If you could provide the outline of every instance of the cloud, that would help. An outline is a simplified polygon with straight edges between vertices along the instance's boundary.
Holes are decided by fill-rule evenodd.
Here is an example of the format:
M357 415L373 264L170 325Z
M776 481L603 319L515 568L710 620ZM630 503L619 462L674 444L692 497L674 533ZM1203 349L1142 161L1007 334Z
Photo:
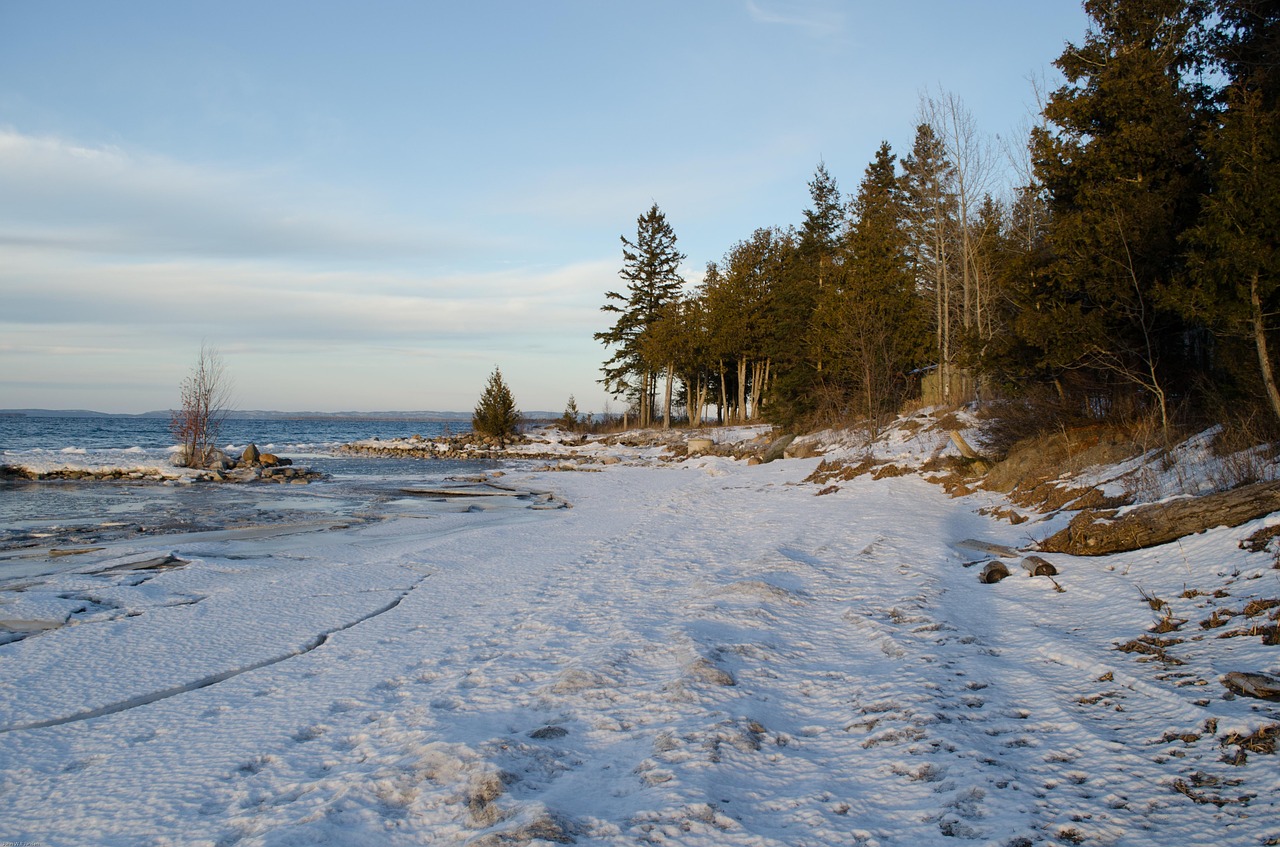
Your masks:
M803 30L814 36L821 37L829 37L841 33L844 28L844 14L828 2L821 0L801 0L797 2L780 3L767 0L747 0L746 9L752 20L762 24L787 26Z
M517 269L432 276L390 271L328 271L247 261L202 261L103 262L60 256L44 247L0 249L0 290L5 291L5 321L15 324L58 326L93 324L145 328L151 332L184 331L197 324L207 334L233 338L261 336L329 342L360 339L384 342L423 337L449 338L506 333L592 332L603 290L615 282L614 261L589 261L541 270Z
M0 245L44 245L70 251L111 254L266 257L308 257L326 260L398 257L412 259L443 258L486 247L486 240L442 226L410 226L358 208L351 199L334 196L334 189L293 185L286 173L268 170L251 172L186 164L155 155L133 153L111 146L90 147L54 137L38 137L0 128L0 192L7 200L0 212Z

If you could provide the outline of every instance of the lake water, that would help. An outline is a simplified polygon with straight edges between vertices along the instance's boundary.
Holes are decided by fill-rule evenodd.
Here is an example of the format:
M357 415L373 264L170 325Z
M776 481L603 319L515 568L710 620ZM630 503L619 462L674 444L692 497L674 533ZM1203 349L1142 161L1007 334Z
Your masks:
M362 439L390 439L419 435L429 438L470 429L457 422L332 419L227 420L217 442L234 456L250 443L329 476L309 485L126 482L0 481L0 580L13 573L14 557L33 547L90 545L143 536L198 532L335 518L365 520L396 510L436 511L455 508L447 503L403 503L402 488L429 486L452 477L479 475L500 465L496 462L373 457L338 453L339 445ZM45 468L67 465L124 468L168 465L174 442L165 419L124 417L0 417L0 464Z

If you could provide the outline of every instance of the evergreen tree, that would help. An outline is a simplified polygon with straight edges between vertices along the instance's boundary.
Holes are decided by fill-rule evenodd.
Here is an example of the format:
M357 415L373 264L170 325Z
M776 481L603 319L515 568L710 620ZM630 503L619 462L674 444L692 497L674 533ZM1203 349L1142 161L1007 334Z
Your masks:
M930 301L935 353L944 399L950 400L951 374L955 364L956 343L952 331L952 315L961 299L953 293L956 258L953 248L953 236L957 227L955 180L955 167L948 160L944 143L928 122L918 125L911 152L903 161L902 187L908 249L916 277L918 290Z
M505 383L499 370L496 366L489 379L473 414L472 427L476 433L496 440L500 449L517 436L521 420L521 413L517 408L511 392Z
M656 391L655 375L643 356L642 338L646 330L658 317L664 305L678 296L684 281L677 271L685 256L676 250L676 235L656 203L637 219L637 233L634 243L622 235L624 263L618 274L627 284L625 293L608 291L602 311L617 315L613 328L594 334L594 338L614 350L613 355L604 363L602 383L612 395L633 400L640 410L640 426L650 426Z
M781 257L781 271L776 280L773 308L776 343L771 356L774 371L766 416L776 424L791 429L813 414L817 379L823 365L823 339L815 333L814 317L820 293L826 286L837 285L840 272L840 235L846 221L840 189L821 161L809 185L811 207L804 210L802 227L787 247L792 255Z
M1185 360L1188 328L1160 299L1185 270L1178 239L1194 223L1205 180L1196 136L1203 106L1201 91L1183 78L1194 57L1192 42L1203 12L1192 0L1086 0L1084 6L1093 23L1081 45L1068 45L1056 63L1068 82L1051 96L1044 113L1052 126L1033 130L1032 139L1036 173L1048 193L1051 216L1047 242L1051 255L1017 327L1024 341L1041 349L1040 365L1058 373L1074 368L1092 375L1094 386L1085 401L1095 408L1102 388L1137 390L1154 401L1165 423L1169 391L1186 387L1196 362Z
M1209 37L1214 56L1230 80L1221 95L1221 119L1207 134L1205 145L1212 171L1213 187L1205 202L1200 222L1187 240L1194 250L1194 285L1184 291L1181 301L1185 313L1211 324L1222 346L1231 350L1247 339L1253 355L1223 355L1218 358L1242 383L1259 385L1274 416L1280 421L1280 395L1275 376L1273 331L1267 318L1280 310L1280 246L1275 223L1280 219L1280 3L1263 0L1218 0L1215 7L1223 23ZM1252 360L1253 368L1239 367Z
M582 417L577 406L574 396L570 395L559 423L562 428L569 432L576 432L582 422Z
M927 346L928 334L908 255L910 243L904 228L903 203L890 145L883 142L867 169L850 206L851 223L845 239L843 285L824 289L819 308L832 341L833 360L822 376L827 385L837 382L850 410L871 418L896 409L904 396L906 372L920 365Z

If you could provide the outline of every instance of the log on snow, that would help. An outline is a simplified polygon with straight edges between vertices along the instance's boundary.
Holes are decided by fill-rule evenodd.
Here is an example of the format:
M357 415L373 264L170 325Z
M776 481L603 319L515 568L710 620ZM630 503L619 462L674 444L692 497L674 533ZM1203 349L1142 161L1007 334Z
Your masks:
M1280 679L1262 673L1230 672L1221 678L1222 684L1230 690L1238 694L1251 697L1270 700L1280 700Z
M1067 527L1038 544L1039 551L1092 556L1143 549L1166 543L1219 526L1234 527L1280 510L1280 480L1250 484L1224 492L1138 507L1117 516L1117 510L1086 510L1075 516Z
M1028 573L1029 577L1044 576L1054 576L1058 574L1057 568L1050 561L1038 556L1033 555L1022 558L1021 565Z
M999 560L991 560L984 566L982 571L979 576L980 582L984 584L994 584L1009 576L1010 572L1005 564Z

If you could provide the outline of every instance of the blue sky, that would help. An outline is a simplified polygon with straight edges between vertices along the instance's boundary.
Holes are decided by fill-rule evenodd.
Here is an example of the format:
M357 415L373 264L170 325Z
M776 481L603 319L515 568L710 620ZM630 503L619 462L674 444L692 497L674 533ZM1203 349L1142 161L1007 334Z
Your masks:
M921 92L944 90L961 98L986 134L1018 140L1032 108L1031 77L1047 74L1066 41L1081 39L1087 22L1076 0L845 0L704 0L485 2L72 2L68 0L0 0L0 408L84 408L130 413L171 407L203 340L219 349L234 380L237 407L288 410L471 409L491 368L500 366L522 409L561 410L572 393L582 409L602 410L607 399L596 382L605 350L590 337L609 323L599 308L621 265L620 234L634 235L636 217L657 201L677 234L690 278L757 227L796 224L808 202L807 184L821 159L846 191L853 191L882 138L900 152L911 144Z

